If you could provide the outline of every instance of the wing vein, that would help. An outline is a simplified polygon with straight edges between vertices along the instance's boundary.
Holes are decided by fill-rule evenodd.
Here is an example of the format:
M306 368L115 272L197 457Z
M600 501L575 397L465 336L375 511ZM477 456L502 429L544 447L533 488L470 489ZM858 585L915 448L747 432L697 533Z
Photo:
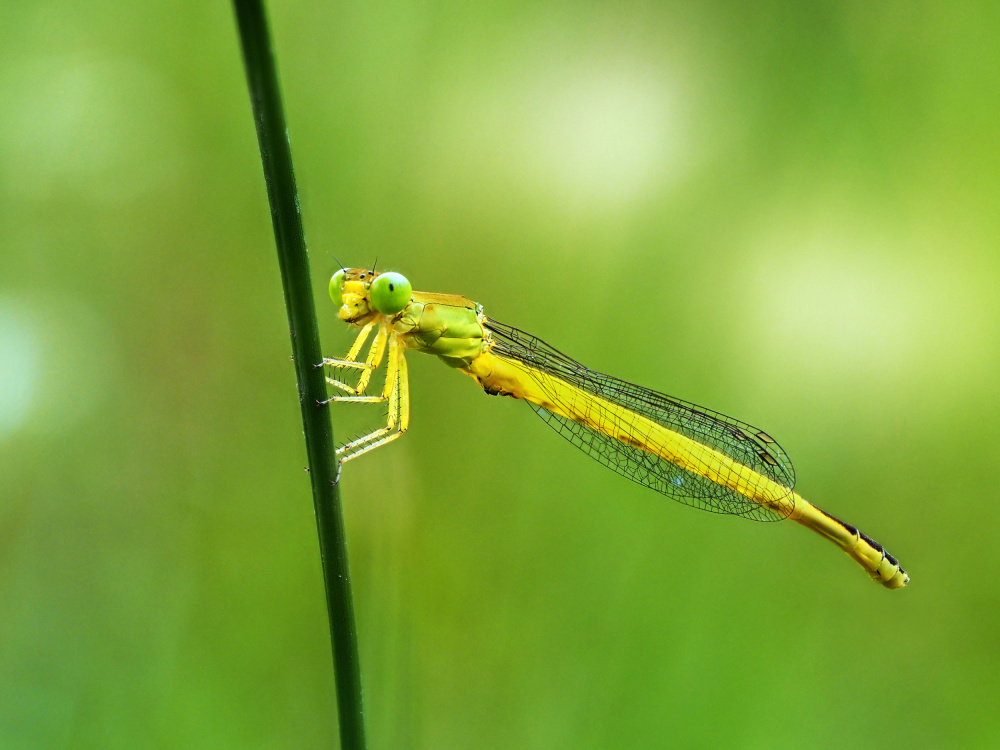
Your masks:
M488 318L483 322L493 341L493 354L503 357L529 375L565 414L582 414L600 430L527 402L548 425L591 457L625 477L693 507L760 520L779 520L784 516L732 488L719 483L657 455L657 449L662 448L653 435L653 422L713 450L716 457L706 468L706 474L726 472L719 454L743 465L791 493L795 483L794 469L788 455L768 433L747 423L588 368L528 333ZM553 388L548 378L556 378L574 388ZM643 418L631 423L621 415L621 409ZM601 401L618 407L614 412Z

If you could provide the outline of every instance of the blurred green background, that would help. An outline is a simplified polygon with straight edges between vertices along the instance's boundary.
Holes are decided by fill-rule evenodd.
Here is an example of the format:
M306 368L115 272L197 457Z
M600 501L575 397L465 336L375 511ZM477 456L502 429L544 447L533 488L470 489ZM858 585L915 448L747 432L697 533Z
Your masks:
M1000 745L997 560L1000 326L1000 10L995 3L407 2L276 2L270 9L325 345L334 356L350 341L324 291L335 261L404 271L419 290L461 293L593 367L753 422L777 436L796 462L801 493L886 544L913 576L908 590L886 592L833 546L794 524L758 524L691 510L619 478L571 447L514 400L485 398L472 382L427 357L411 355L412 427L406 438L347 467L343 483L372 748L688 748L993 747ZM294 376L270 222L232 10L227 3L5 2L0 37L0 735L0 748L324 748L335 742L334 692L328 630ZM345 406L333 410L340 440L377 421L377 414Z

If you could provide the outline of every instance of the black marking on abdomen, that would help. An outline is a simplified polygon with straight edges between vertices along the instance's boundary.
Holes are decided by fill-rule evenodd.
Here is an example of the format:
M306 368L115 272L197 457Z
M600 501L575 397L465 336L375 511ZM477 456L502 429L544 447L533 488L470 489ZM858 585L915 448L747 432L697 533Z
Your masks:
M858 536L864 536L857 528L844 522L821 508L817 506L813 506L822 514L828 518L838 523L846 529L853 535Z
M884 555L886 554L881 544L872 539L862 532L858 531L859 536L869 544L875 549Z

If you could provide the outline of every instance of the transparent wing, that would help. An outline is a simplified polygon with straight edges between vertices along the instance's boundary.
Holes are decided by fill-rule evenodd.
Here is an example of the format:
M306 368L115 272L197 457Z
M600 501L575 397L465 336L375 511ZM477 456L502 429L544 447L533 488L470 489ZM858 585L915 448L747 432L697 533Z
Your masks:
M614 432L621 433L620 420L587 395L594 396L631 411L713 449L791 491L795 483L794 469L786 453L770 435L746 423L695 405L589 369L527 333L487 318L483 324L492 334L495 354L507 359L530 375L555 403L565 405L570 413L578 412L580 404L566 404L568 398L587 399L586 409L590 415L618 422ZM637 434L631 444L529 403L539 416L564 437L601 463L629 479L688 505L713 512L736 515L762 521L780 520L782 516L735 491L677 465L641 448L644 436ZM584 393L571 396L555 392L535 373L543 373L568 383Z

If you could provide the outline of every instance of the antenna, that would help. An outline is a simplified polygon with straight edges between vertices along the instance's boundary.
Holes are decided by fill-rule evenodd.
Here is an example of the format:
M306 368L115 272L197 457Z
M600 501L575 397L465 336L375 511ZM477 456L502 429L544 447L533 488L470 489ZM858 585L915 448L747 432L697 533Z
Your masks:
M336 256L334 256L331 252L327 251L330 256L340 267L340 269L346 272L347 269L346 269Z

